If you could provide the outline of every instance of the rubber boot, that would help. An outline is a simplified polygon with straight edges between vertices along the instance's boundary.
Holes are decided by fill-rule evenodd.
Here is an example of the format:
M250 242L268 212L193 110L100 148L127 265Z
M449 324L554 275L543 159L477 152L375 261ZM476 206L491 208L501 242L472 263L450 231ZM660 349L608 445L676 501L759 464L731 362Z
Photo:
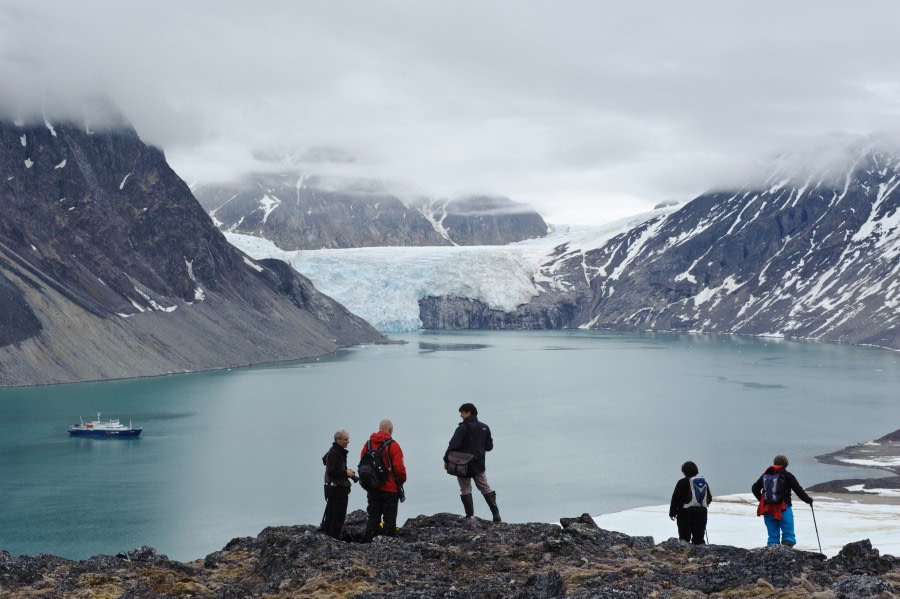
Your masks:
M492 491L491 493L485 494L483 495L489 507L493 517L493 522L501 522L500 512L496 502L496 492Z
M466 517L471 519L474 515L474 507L473 498L471 494L460 495L460 497L464 507Z

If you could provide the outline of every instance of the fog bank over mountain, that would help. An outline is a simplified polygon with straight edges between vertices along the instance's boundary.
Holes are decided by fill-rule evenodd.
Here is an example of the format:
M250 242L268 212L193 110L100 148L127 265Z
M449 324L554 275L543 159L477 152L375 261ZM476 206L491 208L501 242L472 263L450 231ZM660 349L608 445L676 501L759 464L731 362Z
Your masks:
M645 211L664 200L683 200L745 182L758 161L788 148L827 144L829 134L897 134L900 101L895 61L900 45L894 30L900 7L892 2L863 5L812 2L735 4L703 1L684 6L656 0L633 7L577 0L564 11L544 0L526 5L505 1L467 7L392 0L371 6L340 1L317 6L279 0L258 5L229 1L127 5L109 0L74 3L58 0L29 3L0 0L0 104L13 110L45 113L55 123L60 113L75 115L80 99L105 94L124 110L146 143L164 150L175 171L190 184L233 181L262 169L259 153L278 146L300 149L305 171L324 176L387 181L397 197L501 195L532 206L550 223L599 224Z

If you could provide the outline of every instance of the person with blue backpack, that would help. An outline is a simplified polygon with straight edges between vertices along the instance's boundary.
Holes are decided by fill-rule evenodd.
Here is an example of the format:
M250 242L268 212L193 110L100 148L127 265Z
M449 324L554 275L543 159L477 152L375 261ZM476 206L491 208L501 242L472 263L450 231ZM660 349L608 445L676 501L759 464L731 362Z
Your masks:
M692 461L687 461L682 464L681 469L684 477L677 482L674 489L670 505L669 515L671 519L676 521L678 532L680 539L698 545L704 544L704 539L707 523L707 507L712 500L712 496L708 485L704 477L700 475L697 465Z
M796 543L791 495L792 489L801 500L810 505L814 504L813 499L806 493L793 474L787 471L788 461L787 457L783 455L777 455L773 460L773 465L768 467L755 483L751 486L751 491L759 502L757 516L763 516L768 533L767 546L782 544L788 547L793 547Z

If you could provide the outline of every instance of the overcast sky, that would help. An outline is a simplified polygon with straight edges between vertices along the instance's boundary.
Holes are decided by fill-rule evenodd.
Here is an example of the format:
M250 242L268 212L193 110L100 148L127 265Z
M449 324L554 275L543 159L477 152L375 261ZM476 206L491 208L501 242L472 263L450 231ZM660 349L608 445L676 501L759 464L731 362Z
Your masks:
M112 97L145 140L164 149L175 170L189 183L232 179L259 167L259 153L291 153L308 173L384 180L397 192L447 196L475 192L495 193L534 205L551 223L603 222L641 212L664 200L683 200L746 176L747 169L776 152L826 143L836 133L900 132L900 3L890 0L855 3L836 1L675 2L533 1L235 1L0 1L0 98L5 108L55 104L51 96L71 102L97 91Z

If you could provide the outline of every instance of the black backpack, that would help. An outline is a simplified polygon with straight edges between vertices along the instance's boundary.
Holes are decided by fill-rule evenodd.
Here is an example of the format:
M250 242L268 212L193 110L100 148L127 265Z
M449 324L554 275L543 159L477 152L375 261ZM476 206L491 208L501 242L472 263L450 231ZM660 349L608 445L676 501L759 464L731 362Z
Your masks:
M388 438L378 449L373 450L371 440L367 442L366 449L362 456L357 469L357 474L359 478L359 484L367 491L375 491L385 483L392 472L389 451L387 465L383 458L382 453L393 440Z
M784 500L785 492L785 481L781 473L763 474L763 486L762 493L764 502L770 504L779 504Z

